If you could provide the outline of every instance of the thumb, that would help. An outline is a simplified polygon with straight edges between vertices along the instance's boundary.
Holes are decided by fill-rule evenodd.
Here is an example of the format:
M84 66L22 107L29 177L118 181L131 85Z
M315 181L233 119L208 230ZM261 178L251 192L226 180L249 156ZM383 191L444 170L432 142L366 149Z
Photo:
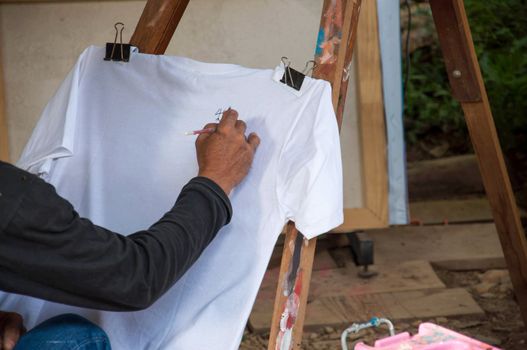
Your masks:
M250 144L254 151L257 149L260 143L260 139L258 135L256 133L252 132L253 133L250 133L247 139L248 143Z
M197 136L196 141L195 140L196 145L202 142L210 136L210 134L208 133L203 133Z
M196 144L200 143L202 141L210 136L212 132L205 132L198 135L198 137L196 139ZM212 130L212 129L216 130L218 125L217 123L209 123L204 126L203 130L207 130L208 129Z

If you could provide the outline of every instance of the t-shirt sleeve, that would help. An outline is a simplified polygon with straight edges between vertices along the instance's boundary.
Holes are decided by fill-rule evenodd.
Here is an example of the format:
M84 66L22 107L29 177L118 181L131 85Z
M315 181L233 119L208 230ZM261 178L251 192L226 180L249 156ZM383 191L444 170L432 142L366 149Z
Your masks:
M338 127L332 103L330 83L323 81L317 81L318 85L303 110L299 113L281 153L277 189L281 209L288 220L294 221L297 229L307 238L311 238L326 232L339 225L343 222L343 200L342 165Z
M83 59L86 53L86 50L80 57L72 69L48 103L44 109L36 126L17 163L17 166L32 173L42 175L46 175L50 168L53 160L64 157L70 157L73 153L73 143L76 117L78 105L78 98L81 72L83 65Z

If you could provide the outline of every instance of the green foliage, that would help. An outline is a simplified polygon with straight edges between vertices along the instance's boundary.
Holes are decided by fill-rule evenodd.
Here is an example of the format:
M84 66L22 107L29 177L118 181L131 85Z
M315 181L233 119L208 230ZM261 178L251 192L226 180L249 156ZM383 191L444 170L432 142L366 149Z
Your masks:
M527 0L465 0L465 5L477 53L502 146L506 150L527 151ZM411 71L409 79L407 95L408 100L405 113L408 142L413 143L431 132L439 130L451 137L466 138L466 128L460 106L450 95L450 90L438 42L434 39L432 44L417 49L411 55ZM435 31L432 20L425 22L426 30Z
M442 58L438 47L426 47L415 51L411 57L412 64L410 77L408 83L407 100L405 126L408 141L412 144L431 134L454 134L454 137L466 137L466 130L461 109L459 103L452 98L450 92Z

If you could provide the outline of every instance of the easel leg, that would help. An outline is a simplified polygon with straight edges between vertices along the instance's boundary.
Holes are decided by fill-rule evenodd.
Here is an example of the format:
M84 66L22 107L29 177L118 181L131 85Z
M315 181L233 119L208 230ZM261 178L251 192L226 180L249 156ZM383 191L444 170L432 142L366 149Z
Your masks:
M316 238L306 241L296 229L293 224L289 222L287 230L271 326L268 350L279 350L300 349L302 335L311 275L316 243ZM342 114L347 90L348 78L346 72L351 61L361 3L361 0L324 0L320 28L315 57L317 65L313 74L315 78L328 80L331 84L333 89L332 103L335 109L339 128L342 122Z
M131 44L138 47L142 53L157 54L163 54L168 46L175 30L180 21L190 0L148 0L143 11L133 35L130 41Z
M488 199L492 210L495 223L513 285L515 294L518 301L524 322L527 326L527 245L514 196L500 146L479 66L475 52L464 7L462 0L430 0L433 15L454 96L462 105L470 136L478 161L480 170Z
M316 245L316 237L310 240L306 240L293 224L289 223L287 229L279 277L279 283L276 294L270 336L268 346L269 350L281 349L279 350L299 349L301 344L302 334L312 269Z

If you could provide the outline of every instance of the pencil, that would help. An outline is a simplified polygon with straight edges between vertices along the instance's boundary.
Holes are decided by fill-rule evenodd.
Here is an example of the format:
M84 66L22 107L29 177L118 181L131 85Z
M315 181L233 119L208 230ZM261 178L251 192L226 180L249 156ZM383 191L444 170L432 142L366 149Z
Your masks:
M205 128L205 129L190 131L185 132L184 135L189 135L187 136L194 135L198 135L206 133L211 133L216 131L216 128Z

